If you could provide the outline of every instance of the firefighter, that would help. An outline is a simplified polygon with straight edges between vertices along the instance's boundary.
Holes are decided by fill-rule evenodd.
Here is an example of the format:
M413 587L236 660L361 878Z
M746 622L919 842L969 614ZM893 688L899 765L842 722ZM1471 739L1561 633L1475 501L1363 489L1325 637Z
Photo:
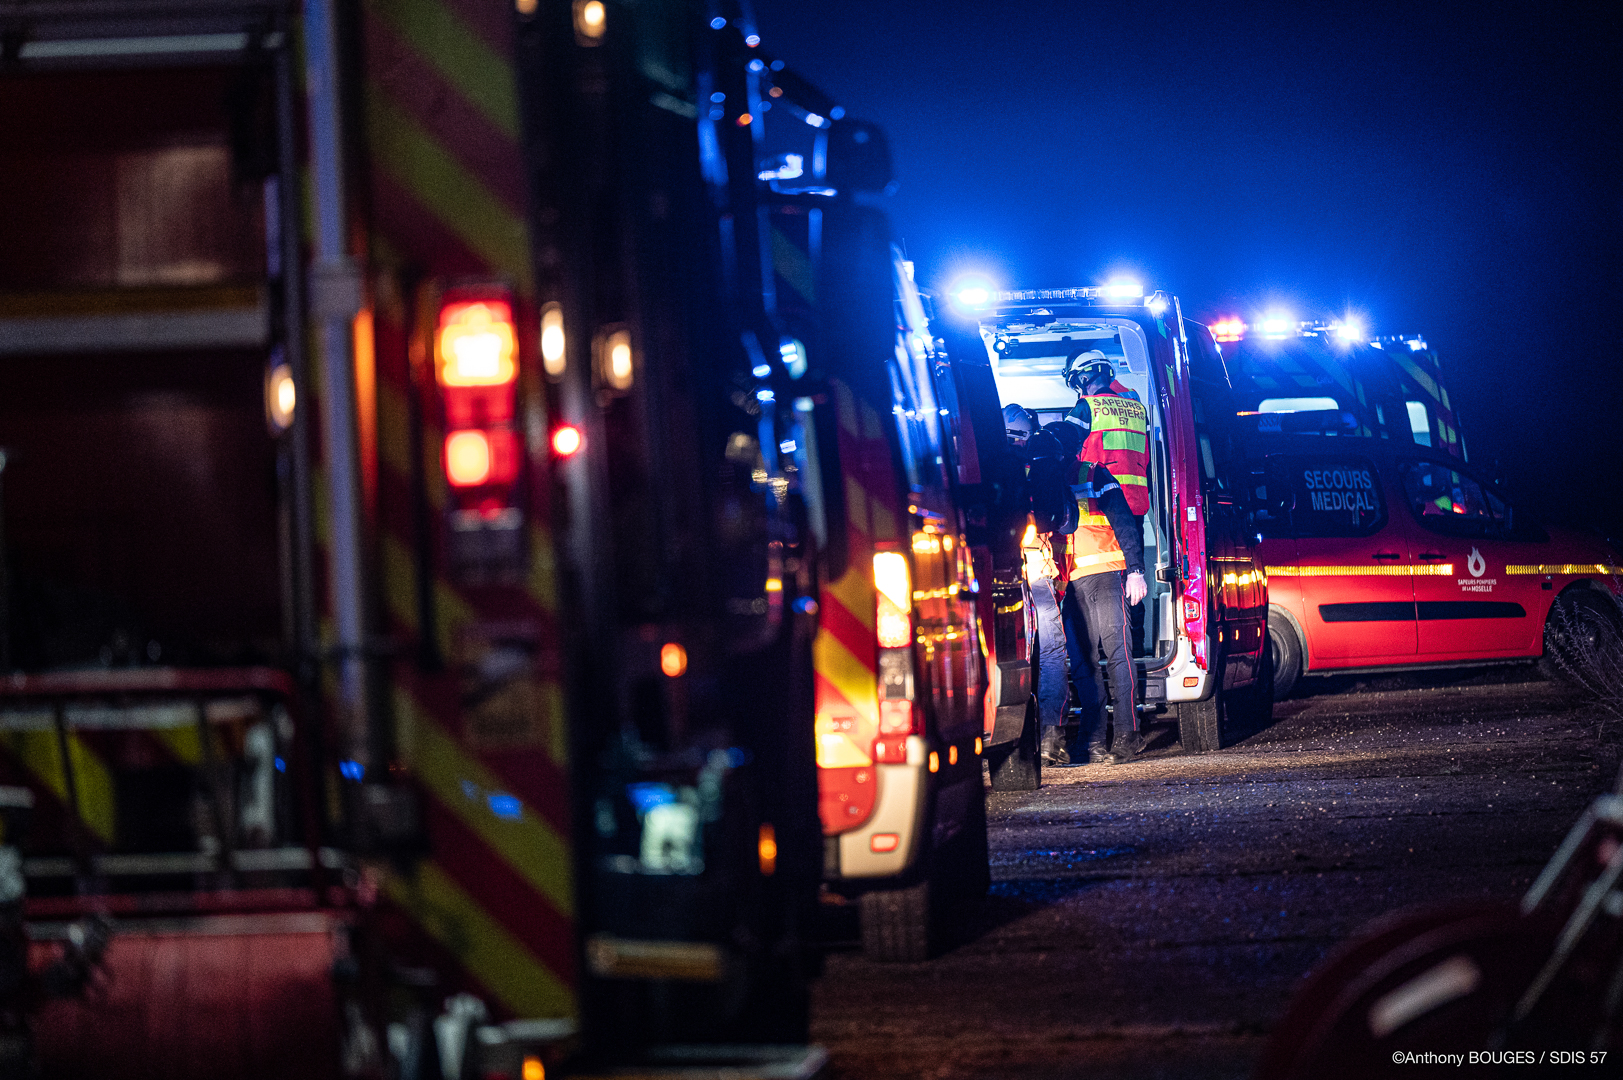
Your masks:
M1074 438L1083 435L1078 453L1081 465L1075 490L1080 521L1069 539L1069 580L1064 611L1069 621L1072 665L1082 709L1082 732L1089 764L1107 762L1119 764L1133 761L1144 748L1138 722L1135 674L1129 637L1132 624L1128 608L1141 602L1149 591L1144 573L1141 515L1148 510L1147 411L1133 392L1114 381L1114 365L1101 351L1075 353L1066 360L1065 380L1078 394L1078 403L1065 418ZM1097 683L1097 659L1105 659L1109 697L1116 707L1115 740L1107 750L1106 729L1109 715L1103 690Z
M1063 738L1068 681L1067 662L1068 644L1060 610L1063 579L1053 556L1052 537L1069 533L1075 527L1076 515L1069 485L1069 462L1075 462L1055 435L1045 429L1032 436L1029 414L1015 404L1005 408L1006 429L1011 442L1023 446L1027 459L1027 496L1030 508L1021 544L1025 577L1035 616L1034 666L1037 715L1041 734L1041 759L1044 766L1063 766L1071 763ZM1015 410L1024 416L1027 439L1015 442L1020 419Z

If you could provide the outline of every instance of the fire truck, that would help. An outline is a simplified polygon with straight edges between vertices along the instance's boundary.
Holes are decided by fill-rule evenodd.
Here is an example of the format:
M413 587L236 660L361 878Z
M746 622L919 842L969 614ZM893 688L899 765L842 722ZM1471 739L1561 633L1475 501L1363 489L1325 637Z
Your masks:
M820 1053L804 1045L818 897L856 902L874 956L926 956L946 901L987 881L981 759L986 677L949 370L876 199L891 182L886 140L765 51L745 4L369 0L361 5L119 0L92 4L4 2L0 9L0 446L5 447L0 779L33 800L28 833L4 837L21 862L28 945L8 1009L32 1013L33 1053L46 1074L455 1076L642 1075L721 1066L742 1075L812 1076ZM38 974L99 955L78 996L46 995Z
M1229 406L1248 465L1247 501L1255 517L1270 581L1269 632L1276 696L1288 695L1302 675L1538 660L1549 676L1582 680L1597 657L1586 652L1585 642L1596 631L1617 632L1623 576L1617 551L1595 536L1539 524L1466 458L1465 440L1435 353L1419 334L1369 337L1353 322L1299 322L1277 319L1218 319L1211 325L1237 377Z
M1266 582L1242 501L1240 457L1221 413L1231 389L1229 377L1209 330L1182 316L1177 298L1128 281L1082 288L998 291L972 284L956 291L944 325L948 351L960 357L975 398L995 405L989 412L965 411L983 426L974 436L983 443L1002 438L1001 404L1017 403L1035 412L1042 423L1061 419L1077 400L1062 376L1066 357L1082 349L1099 350L1115 363L1117 381L1136 393L1149 409L1150 511L1144 517L1144 547L1151 592L1133 613L1132 646L1147 720L1175 719L1185 752L1214 751L1271 715L1272 697L1265 644ZM1029 718L1028 601L1017 546L993 543L991 574L1003 622L994 631L999 682L989 714L988 740L996 787L1001 772L1014 787L1034 770L1035 753Z

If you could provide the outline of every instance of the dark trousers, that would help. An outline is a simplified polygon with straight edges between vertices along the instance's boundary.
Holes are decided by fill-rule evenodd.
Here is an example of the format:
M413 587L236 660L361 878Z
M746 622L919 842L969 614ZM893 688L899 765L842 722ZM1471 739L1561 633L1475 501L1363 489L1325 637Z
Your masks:
M1101 683L1098 659L1103 656L1109 691L1109 701L1115 704L1117 738L1139 729L1135 690L1136 678L1128 635L1131 624L1124 592L1124 571L1114 571L1084 576L1069 583L1062 608L1067 626L1067 644L1070 654L1072 679L1081 712L1081 738L1084 745L1103 744L1109 716L1105 688Z

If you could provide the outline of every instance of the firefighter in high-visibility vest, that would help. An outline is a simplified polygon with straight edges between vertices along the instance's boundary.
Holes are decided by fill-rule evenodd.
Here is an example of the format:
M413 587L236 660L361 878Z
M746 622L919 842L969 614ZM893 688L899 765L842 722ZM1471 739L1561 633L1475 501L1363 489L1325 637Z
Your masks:
M1066 363L1066 380L1079 394L1078 404L1065 419L1085 436L1078 453L1081 464L1076 492L1080 522L1069 538L1070 579L1064 608L1070 627L1073 675L1081 705L1081 734L1089 763L1133 761L1143 749L1137 707L1135 674L1130 644L1131 620L1128 608L1141 602L1148 592L1144 569L1141 515L1148 510L1147 461L1147 412L1134 393L1114 381L1114 365L1101 351L1074 354ZM1099 658L1104 660L1110 699L1115 709L1114 741L1107 748L1106 731L1110 713L1097 676Z

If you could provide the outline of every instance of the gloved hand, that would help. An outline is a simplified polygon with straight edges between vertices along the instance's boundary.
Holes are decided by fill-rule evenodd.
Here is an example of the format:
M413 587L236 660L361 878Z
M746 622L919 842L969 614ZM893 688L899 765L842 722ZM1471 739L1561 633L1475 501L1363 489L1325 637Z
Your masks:
M1147 581L1142 573L1135 572L1127 575L1125 587L1125 594L1130 606L1139 604L1147 596L1148 590Z

